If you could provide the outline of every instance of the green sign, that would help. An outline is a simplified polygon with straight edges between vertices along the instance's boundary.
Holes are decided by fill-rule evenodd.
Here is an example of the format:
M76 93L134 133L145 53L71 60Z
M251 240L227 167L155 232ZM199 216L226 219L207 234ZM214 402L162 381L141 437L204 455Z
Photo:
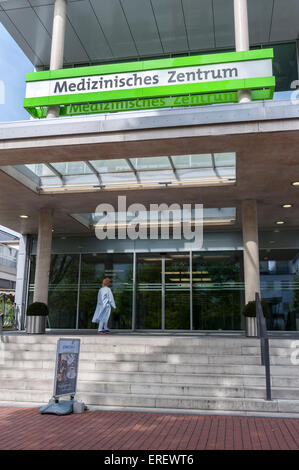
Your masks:
M275 80L272 70L273 49L262 49L251 51L226 53L153 60L96 66L64 69L54 71L34 72L26 75L26 96L23 105L34 118L46 117L48 106L60 106L60 116L114 112L175 107L195 106L238 101L238 90L252 89L252 100L272 99L275 86Z

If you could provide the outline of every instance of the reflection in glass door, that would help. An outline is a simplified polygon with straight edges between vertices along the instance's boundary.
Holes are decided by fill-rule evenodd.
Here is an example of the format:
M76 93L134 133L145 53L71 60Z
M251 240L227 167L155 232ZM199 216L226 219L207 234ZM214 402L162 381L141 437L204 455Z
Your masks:
M189 253L175 254L165 254L137 255L137 294L136 329L149 329L186 330L190 329L190 260Z
M182 253L180 254L171 254L165 257L165 328L168 330L190 330L190 258L189 253Z
M162 329L162 257L158 254L137 254L137 281L136 320L135 329Z
M203 253L198 252L192 254L192 287L193 309L193 329L198 330L237 330L241 329L241 310L244 303L244 285L243 280L242 257L240 252L223 252Z
M79 254L52 254L51 259L48 300L49 314L47 321L47 327L54 329L76 329L76 318L78 291L79 263ZM36 256L32 254L31 259L30 268L29 291L28 303L33 302L34 294L34 281L36 261Z

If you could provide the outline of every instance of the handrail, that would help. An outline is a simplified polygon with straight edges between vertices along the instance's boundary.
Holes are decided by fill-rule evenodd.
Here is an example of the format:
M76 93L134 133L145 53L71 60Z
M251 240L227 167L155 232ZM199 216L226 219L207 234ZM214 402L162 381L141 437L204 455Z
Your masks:
M265 318L263 313L262 306L259 294L257 293L255 294L256 308L257 334L258 338L260 338L261 352L261 362L265 367L266 389L266 401L272 401L271 386L270 361L269 340L267 327Z

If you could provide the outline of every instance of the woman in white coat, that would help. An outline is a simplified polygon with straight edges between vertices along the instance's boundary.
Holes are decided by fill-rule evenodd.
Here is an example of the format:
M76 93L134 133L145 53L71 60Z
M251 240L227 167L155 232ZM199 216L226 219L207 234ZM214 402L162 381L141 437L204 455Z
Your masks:
M111 290L109 286L110 286L110 278L105 278L102 284L102 288L99 289L96 309L92 321L94 323L99 323L98 333L101 334L109 333L108 327L108 323L111 311L111 307L116 308L113 295Z

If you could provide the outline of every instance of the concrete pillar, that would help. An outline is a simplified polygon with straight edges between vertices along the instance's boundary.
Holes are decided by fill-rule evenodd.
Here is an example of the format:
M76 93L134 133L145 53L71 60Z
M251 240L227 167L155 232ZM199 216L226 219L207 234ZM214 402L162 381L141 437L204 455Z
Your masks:
M37 252L35 276L34 301L48 303L48 289L50 269L51 255L52 231L52 210L48 208L43 208L40 210L39 221Z
M66 22L67 8L67 0L55 0L54 13L52 33L51 54L50 63L50 70L55 70L63 68L64 47L65 37ZM47 118L54 118L59 116L59 106L48 107Z
M260 295L260 283L259 260L258 224L257 217L257 205L255 200L245 200L242 204L242 219L243 241L244 270L245 292L245 303L255 300L255 294L257 291Z
M17 263L16 287L15 294L16 318L17 324L17 328L20 330L24 328L24 324L26 305L27 284L28 278L29 254L29 236L24 235L20 237L19 249Z
M247 0L234 0L234 13L235 35L235 43L236 51L249 51L249 36L248 19ZM252 98L250 90L241 90L238 92L239 98L239 103L243 103L250 102Z

